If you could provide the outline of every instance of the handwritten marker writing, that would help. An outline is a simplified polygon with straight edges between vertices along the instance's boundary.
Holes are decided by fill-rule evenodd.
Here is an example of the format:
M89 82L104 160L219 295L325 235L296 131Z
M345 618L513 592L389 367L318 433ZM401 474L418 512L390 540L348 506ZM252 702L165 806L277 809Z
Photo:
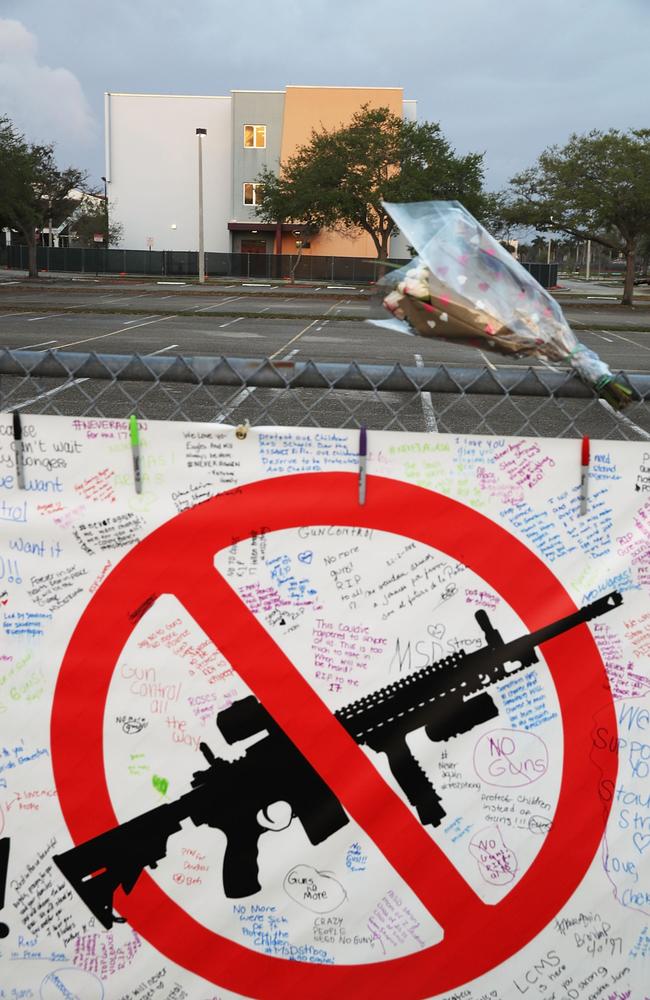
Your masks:
M25 489L24 464L21 417L19 411L13 411L13 432L15 456L17 484L19 489Z
M582 440L581 463L581 477L580 500L580 514L584 516L587 512L590 456L590 444L589 437L585 436Z
M366 496L367 451L367 432L365 426L361 426L360 430L359 445L359 505L365 504Z
M130 436L134 473L135 489L137 494L141 494L142 488L139 430L137 419L135 415L131 415L129 423L130 425Z

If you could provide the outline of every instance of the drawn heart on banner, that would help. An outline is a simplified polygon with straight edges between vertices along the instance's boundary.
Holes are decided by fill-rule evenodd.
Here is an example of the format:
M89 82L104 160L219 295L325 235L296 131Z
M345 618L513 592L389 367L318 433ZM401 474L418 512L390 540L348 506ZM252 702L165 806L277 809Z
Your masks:
M635 846L640 853L643 853L646 848L650 847L650 834L644 834L637 832L633 836L633 841Z

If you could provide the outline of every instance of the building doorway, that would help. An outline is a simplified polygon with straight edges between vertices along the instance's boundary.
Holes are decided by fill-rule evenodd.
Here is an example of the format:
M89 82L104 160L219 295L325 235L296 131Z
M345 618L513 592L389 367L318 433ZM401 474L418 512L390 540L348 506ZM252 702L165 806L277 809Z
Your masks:
M266 240L262 239L242 239L241 244L241 253L260 254L266 254Z
M254 277L268 277L268 267L267 246L266 239L242 238L240 248L241 272L243 276Z

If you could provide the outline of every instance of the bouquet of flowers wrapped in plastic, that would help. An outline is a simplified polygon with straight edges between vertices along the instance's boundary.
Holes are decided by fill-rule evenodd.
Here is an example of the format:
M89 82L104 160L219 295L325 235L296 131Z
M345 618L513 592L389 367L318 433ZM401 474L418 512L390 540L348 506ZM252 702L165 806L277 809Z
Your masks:
M628 386L616 378L596 353L580 343L566 321L559 305L517 261L457 201L433 201L415 203L383 205L418 255L409 265L387 275L379 284L384 306L394 317L390 320L370 320L376 324L427 337L436 337L509 355L537 357L544 361L566 362L614 408L621 409L630 401L632 394Z

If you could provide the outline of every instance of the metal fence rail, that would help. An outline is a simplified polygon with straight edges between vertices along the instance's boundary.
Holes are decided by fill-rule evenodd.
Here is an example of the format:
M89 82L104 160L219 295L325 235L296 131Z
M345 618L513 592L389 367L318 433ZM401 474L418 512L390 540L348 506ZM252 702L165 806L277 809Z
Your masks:
M635 398L623 415L616 415L570 372L514 366L495 370L444 365L421 366L350 364L241 358L123 355L49 351L0 351L0 409L100 418L123 418L134 412L143 419L170 419L267 425L340 427L364 425L373 429L568 437L587 435L597 438L650 440L650 375L635 375L627 378Z

